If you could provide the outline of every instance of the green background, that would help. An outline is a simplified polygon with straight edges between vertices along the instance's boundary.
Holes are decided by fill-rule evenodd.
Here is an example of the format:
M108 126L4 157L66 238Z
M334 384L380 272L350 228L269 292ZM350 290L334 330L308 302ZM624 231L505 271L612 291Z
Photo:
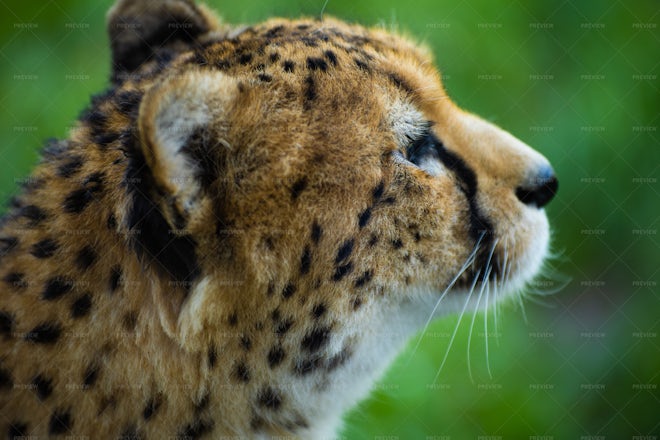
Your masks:
M553 295L531 295L521 304L503 305L496 315L488 314L489 333L484 332L484 315L477 315L470 346L470 372L468 368L467 342L472 316L464 317L441 374L434 380L457 322L456 316L438 321L411 342L367 400L348 415L342 438L503 439L588 439L601 438L632 439L647 435L660 435L660 327L660 240L658 236L660 217L659 66L660 60L659 3L652 1L493 2L489 0L404 2L329 0L324 11L344 19L401 30L432 47L449 93L458 104L499 124L550 158L560 179L560 192L547 209L553 229L554 257L548 275L534 287ZM101 91L107 84L110 63L103 17L110 1L57 0L39 2L0 0L0 199L7 200L35 164L44 138L63 137L92 94ZM216 0L209 2L230 22L256 22L271 16L319 15L325 1L272 2L243 0L235 7ZM485 344L489 348L489 376Z

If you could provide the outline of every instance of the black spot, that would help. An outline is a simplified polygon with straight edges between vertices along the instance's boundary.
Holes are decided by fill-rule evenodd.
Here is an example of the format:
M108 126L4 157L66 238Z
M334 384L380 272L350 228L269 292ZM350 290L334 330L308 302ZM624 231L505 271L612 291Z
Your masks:
M233 312L229 315L228 320L228 324L233 327L235 327L238 323L238 317L236 312Z
M274 52L269 55L269 59L271 63L275 63L276 62L280 59L280 55L278 53Z
M283 62L283 70L290 73L294 71L295 65L293 61L287 60Z
M76 257L76 264L80 270L85 270L92 266L96 262L98 255L91 246L86 246L81 249L78 253Z
M312 102L317 98L317 94L316 85L314 79L310 76L305 77L305 83L304 98L305 100L304 105L304 109L307 110L311 109Z
M341 366L351 357L351 353L345 348L338 353L329 359L326 366L326 371L331 371Z
M35 226L43 221L47 219L48 216L45 211L37 206L33 205L28 205L21 208L20 216L26 218L30 221L30 226Z
M69 158L62 164L57 168L57 175L64 178L68 178L73 176L79 171L82 166L84 162L82 156L74 155Z
M210 397L211 397L209 392L208 392L202 396L200 400L194 403L193 408L196 415L200 414L201 413L206 409L207 409L210 403Z
M282 296L286 299L291 297L296 291L296 286L290 283L284 287L284 288L282 292Z
M10 423L8 434L8 440L21 440L28 437L28 425L24 423L16 421Z
M359 288L363 286L369 282L372 278L373 275L371 271L365 271L355 282L355 288Z
M376 234L372 234L368 242L368 246L371 247L375 246L378 243L379 239L377 235Z
M257 75L257 77L260 81L267 82L271 82L272 80L272 76L268 74L264 73L261 73Z
M359 215L358 222L359 228L362 228L366 226L369 221L371 217L371 212L372 214L371 208L367 208Z
M362 299L358 297L353 300L352 303L353 310L357 310L362 304Z
M242 362L240 362L236 367L235 372L235 376L239 381L247 383L250 379L250 373L248 367Z
M213 421L200 419L195 421L184 426L179 432L179 437L186 439L198 439L203 435L212 431L214 426Z
M59 298L72 290L73 284L72 280L62 277L57 276L46 281L45 287L42 293L42 299L47 300L54 300Z
M408 94L413 94L414 90L409 84L398 75L394 73L389 73L388 76L389 80L398 88L402 90Z
M83 317L87 315L91 309L92 303L91 297L89 293L85 293L76 299L71 306L71 317L75 319Z
M314 329L305 335L301 343L302 349L311 353L317 352L319 350L328 343L330 334L330 327L319 327Z
M385 186L384 181L381 180L378 186L377 186L372 190L372 194L374 201L378 201L382 196L383 195Z
M30 331L25 335L24 339L30 342L42 344L51 344L55 343L58 339L60 335L62 330L60 325L56 323L50 322L46 322L37 325Z
M311 263L311 252L308 246L306 246L304 250L302 256L301 254L300 271L301 275L305 275L306 274L310 271Z
M107 225L108 229L113 230L115 230L117 226L117 223L116 218L114 214L110 214L108 217L107 221Z
M117 440L141 440L144 438L143 437L135 425L130 425L124 429L121 434L118 438Z
M337 66L338 62L336 55L333 51L329 50L326 50L324 53L325 57L333 66Z
M252 60L253 59L253 55L250 53L244 53L239 56L238 61L241 65L245 65L249 64Z
M281 346L275 346L277 347L272 347L268 354L268 362L270 367L273 368L281 363L285 357L285 352Z
M11 374L8 370L1 368L0 369L0 389L12 389L13 387L13 381L11 375Z
M240 345L241 343L242 348L248 351L250 350L252 346L251 341L249 337L245 335L244 334L241 338Z
M52 415L49 422L49 434L62 434L70 431L73 423L71 415L68 411L56 410Z
M311 233L311 238L314 244L318 244L321 238L323 231L321 227L318 223L315 222L312 226Z
M338 264L346 260L351 254L353 250L354 244L354 239L349 239L342 244L337 253L335 261L335 264Z
M53 388L52 383L52 379L39 374L32 379L31 384L34 388L35 392L40 400L44 400L48 398L52 394Z
M110 292L113 293L116 291L119 286L121 279L122 275L122 271L121 267L117 266L113 266L111 270L109 284Z
M353 266L351 262L349 262L345 264L337 267L333 276L333 281L339 281L342 279L353 270Z
M159 409L162 403L162 396L154 396L149 399L146 404L142 413L144 420L148 421L154 416Z
M1 237L0 240L0 257L6 255L18 246L18 239L15 237Z
M382 203L388 205L392 205L396 203L396 199L394 196L390 196L382 200Z
M63 204L65 212L75 214L82 212L89 203L93 201L97 194L102 190L104 174L103 172L96 172L86 177L83 181L83 187L73 191L66 196Z
M326 71L328 66L327 65L326 61L320 58L311 57L307 57L307 68L310 70L320 70L325 72Z
M307 185L307 180L304 176L295 182L291 188L291 194L292 200L296 200L305 189L306 189Z
M136 90L129 90L117 94L114 99L114 104L118 111L123 114L127 114L132 117L137 116L138 111L140 103L142 99L142 93Z
M293 325L293 321L289 319L287 320L278 321L274 331L278 336L282 336L288 332L292 326Z
M53 256L58 249L59 245L55 240L48 238L40 241L36 243L31 247L30 252L33 256L40 259L44 259Z
M320 304L315 305L312 311L312 315L315 319L319 319L320 317L324 315L327 310L326 304L322 303L318 303Z
M24 278L24 274L17 272L11 272L3 277L3 281L11 286L16 289L21 289L27 287L27 282Z
M357 58L354 58L354 62L358 68L359 69L365 72L370 72L370 68L368 64L364 61L361 60Z
M209 368L213 368L216 364L217 360L217 353L216 349L214 345L211 345L208 350L207 357L208 364Z
M99 366L93 363L88 366L83 374L83 381L84 389L93 386L96 382L98 378L99 372Z
M400 249L403 247L403 243L401 239L394 239L396 240L392 240L392 245L394 249Z
M295 374L304 376L318 369L321 363L321 359L318 357L311 358L307 358L296 361L293 369Z
M279 25L269 29L264 35L268 40L277 36L284 30L284 26L283 25Z
M13 331L14 319L12 315L8 312L2 311L0 314L0 335L11 336Z
M259 406L267 408L271 410L277 410L281 407L282 403L282 397L278 391L267 385L259 394L258 400Z

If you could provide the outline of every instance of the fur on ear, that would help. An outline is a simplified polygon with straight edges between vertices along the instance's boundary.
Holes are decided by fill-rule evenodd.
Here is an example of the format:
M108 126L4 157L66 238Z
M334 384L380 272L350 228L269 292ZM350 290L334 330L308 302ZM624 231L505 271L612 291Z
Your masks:
M222 155L219 150L227 147L222 131L217 128L227 125L223 122L231 111L239 90L237 80L217 71L191 71L177 75L173 75L166 78L147 93L141 104L138 119L138 127L142 152L155 183L176 205L177 215L188 216L195 208L201 196L202 188L210 183L219 166L216 162Z
M145 62L157 59L162 56L167 57L170 51L179 51L189 47L203 35L219 28L218 20L207 8L196 6L192 0L119 0L109 11L107 17L107 27L112 51L113 81L117 82L124 76L136 70Z

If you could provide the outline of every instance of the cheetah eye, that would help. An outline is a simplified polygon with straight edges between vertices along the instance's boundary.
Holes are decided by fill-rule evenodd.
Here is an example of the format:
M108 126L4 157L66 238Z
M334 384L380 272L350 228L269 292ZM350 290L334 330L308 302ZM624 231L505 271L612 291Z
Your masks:
M405 150L405 156L407 160L429 174L435 176L442 174L445 170L440 159L439 148L442 144L440 140L431 132L429 123L427 125L418 135L411 139Z

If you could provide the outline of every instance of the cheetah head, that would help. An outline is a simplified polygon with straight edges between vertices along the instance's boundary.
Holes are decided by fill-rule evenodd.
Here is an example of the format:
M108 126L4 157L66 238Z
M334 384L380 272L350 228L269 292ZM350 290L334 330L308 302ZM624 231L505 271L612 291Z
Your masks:
M272 20L252 27L228 27L188 1L135 2L120 1L108 14L116 86L144 92L135 117L135 139L128 151L130 192L123 220L126 230L143 230L132 239L150 277L158 281L154 290L163 327L183 348L192 352L211 349L229 359L223 378L242 382L261 426L285 425L301 414L337 414L360 397L410 336L432 316L494 304L522 287L538 273L548 249L549 229L544 207L557 191L557 181L547 159L502 129L458 107L448 98L428 50L403 37L330 19ZM229 355L239 343L245 350Z

